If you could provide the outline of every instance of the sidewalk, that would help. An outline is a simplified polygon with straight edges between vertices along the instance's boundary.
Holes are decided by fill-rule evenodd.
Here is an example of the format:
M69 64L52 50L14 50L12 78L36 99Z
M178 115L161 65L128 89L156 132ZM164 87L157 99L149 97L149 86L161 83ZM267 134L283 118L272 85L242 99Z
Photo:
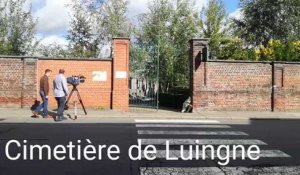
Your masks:
M188 119L211 120L239 120L262 119L300 119L300 113L292 112L230 112L226 111L212 112L188 113L183 113L164 110L140 112L127 112L111 111L91 110L87 109L88 114L84 115L83 111L79 110L78 120L73 120L71 119L65 122L73 122L86 123L101 122L108 123L106 122L119 123L132 123L136 119ZM50 120L36 119L31 117L32 115L30 109L10 108L0 108L0 122L8 122L35 123L50 123L55 121ZM73 109L65 112L66 115L74 119L74 114ZM51 112L55 113L54 111Z

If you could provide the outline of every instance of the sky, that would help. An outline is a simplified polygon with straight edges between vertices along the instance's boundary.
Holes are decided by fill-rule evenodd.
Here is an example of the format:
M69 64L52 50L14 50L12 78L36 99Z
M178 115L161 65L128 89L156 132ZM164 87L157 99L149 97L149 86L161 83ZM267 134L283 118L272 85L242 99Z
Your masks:
M69 25L70 20L68 7L67 9L66 4L68 4L73 0L28 0L32 5L33 16L38 19L37 29L37 33L36 37L41 40L42 44L47 45L54 43L65 45L67 45L67 42L65 38ZM132 20L138 15L146 11L147 9L147 4L149 0L129 0L128 15ZM227 12L231 16L239 16L239 10L238 8L239 4L239 0L224 0ZM200 9L207 4L207 0L196 0L196 7Z

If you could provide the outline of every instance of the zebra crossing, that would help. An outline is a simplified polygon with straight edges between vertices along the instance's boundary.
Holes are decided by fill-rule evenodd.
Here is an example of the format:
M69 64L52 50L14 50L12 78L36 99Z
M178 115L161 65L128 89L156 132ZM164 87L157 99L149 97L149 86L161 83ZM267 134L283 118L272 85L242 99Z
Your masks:
M243 145L246 147L252 145L257 145L262 147L258 157L272 161L274 159L282 159L286 160L291 159L291 156L281 150L273 149L268 144L261 140L251 138L247 132L237 131L230 126L221 124L219 121L209 120L135 120L135 126L137 130L138 139L142 145L154 145L160 148L166 145L166 139L171 146L170 157L177 157L181 154L186 156L192 154L194 158L195 155L203 156L209 158L216 153L211 154L206 152L205 153L193 150L185 150L182 152L176 148L176 146L183 145L187 146L190 145L211 145L215 146L222 145ZM210 175L218 175L233 174L237 175L248 174L289 174L296 175L300 174L300 166L271 166L259 167L235 166L219 166L212 160L213 163L207 167L189 167L189 163L185 161L185 166L179 167L177 165L173 167L171 166L166 167L144 166L140 167L140 175L203 175L201 174ZM156 159L166 159L166 150L162 149L158 149L156 153ZM240 150L236 152L230 150L229 155L232 159L233 155L237 158L246 157ZM229 152L221 151L220 155L225 155Z

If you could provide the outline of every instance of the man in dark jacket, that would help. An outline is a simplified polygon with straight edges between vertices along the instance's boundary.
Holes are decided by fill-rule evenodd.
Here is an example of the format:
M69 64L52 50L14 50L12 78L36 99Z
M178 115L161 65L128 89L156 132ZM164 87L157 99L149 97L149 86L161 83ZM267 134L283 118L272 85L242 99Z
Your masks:
M50 69L46 69L45 72L45 74L41 77L40 82L40 95L42 99L43 103L38 106L35 111L33 111L34 116L38 118L39 113L43 108L43 118L52 118L52 117L48 115L48 108L49 90L49 76L50 76L52 71Z

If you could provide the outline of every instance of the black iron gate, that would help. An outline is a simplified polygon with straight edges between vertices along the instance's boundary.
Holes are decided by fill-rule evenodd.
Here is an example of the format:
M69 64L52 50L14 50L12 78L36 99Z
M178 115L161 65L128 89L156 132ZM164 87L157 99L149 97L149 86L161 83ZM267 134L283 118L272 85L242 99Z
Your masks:
M158 62L156 58L148 59L150 58L139 59L131 56L130 63L130 72L129 86L130 94L129 99L130 109L133 111L137 111L142 110L140 111L149 110L154 111L158 110L159 104L159 69Z

